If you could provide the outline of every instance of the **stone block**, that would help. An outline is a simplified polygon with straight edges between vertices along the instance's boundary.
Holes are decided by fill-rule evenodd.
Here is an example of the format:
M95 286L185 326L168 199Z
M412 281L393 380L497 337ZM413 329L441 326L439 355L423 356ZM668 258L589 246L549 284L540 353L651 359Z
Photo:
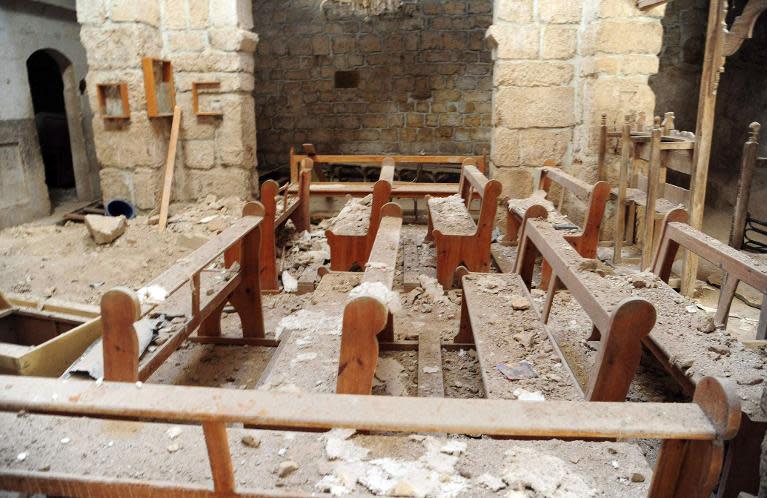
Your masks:
M123 234L127 228L127 222L126 217L122 215L116 217L91 214L85 215L85 224L93 240L99 245L108 244L115 240Z
M89 69L122 69L129 65L138 64L143 57L150 56L156 56L162 52L162 41L159 30L144 24L125 23L113 25L106 27L95 27L88 25L81 27L80 37L86 52Z
M111 20L114 22L139 22L148 24L157 27L160 25L160 16L159 3L155 0L112 0L111 7Z
M332 41L333 51L334 54L343 54L353 52L355 47L355 40L353 36L344 35L340 36L333 37Z
M511 22L522 23L532 21L533 11L533 0L495 0L495 16L498 20Z
M544 27L541 47L541 57L544 59L570 59L574 57L577 49L577 26L565 25L550 25Z
M520 160L522 165L529 166L560 165L565 163L569 148L572 141L572 130L568 128L566 129L549 129L534 128L530 129L519 130L519 138Z
M184 166L195 169L209 169L213 167L216 161L215 152L215 140L187 140L183 142Z
M225 52L209 49L200 53L190 54L183 53L175 56L173 60L174 70L180 72L189 72L210 73L219 72L223 73L232 72L239 72L252 73L254 70L254 55L243 52Z
M520 149L519 134L519 130L510 129L508 128L499 127L492 130L491 149L491 160L496 166L503 167L512 167L520 165L519 155Z
M140 167L159 168L164 164L167 147L167 132L170 123L150 123L144 111L132 112L130 123L123 125L107 122L97 117L93 119L93 125L96 153L99 163L103 167L114 167L118 168L133 167Z
M209 24L214 27L237 27L248 30L253 27L252 7L251 0L209 0Z
M495 45L494 55L498 59L534 59L538 57L539 53L539 28L536 26L514 25L492 25L487 32L487 38L490 43Z
M161 0L163 4L162 13L162 29L186 29L187 25L185 12L186 12L185 0Z
M191 197L195 199L200 199L212 194L218 197L237 197L241 199L247 199L251 197L251 171L244 170L239 168L216 168L212 170L198 170L190 171L187 180L189 187Z
M621 116L626 113L645 111L648 116L652 116L655 102L655 97L654 93L647 83L647 78L642 76L633 77L602 78L588 82L584 88L583 94L584 108L592 111L595 116L604 111L618 112Z
M163 171L139 168L133 175L133 192L134 202L137 207L142 210L152 210L157 208L160 199L163 176ZM176 182L171 193L171 200L189 200L188 198L180 194L183 186L181 182Z
M220 128L216 132L216 148L220 163L226 166L234 166L249 169L255 166L256 137L255 108L253 98L249 95L227 95L222 97L222 107L224 115Z
M326 55L330 54L330 38L326 35L322 34L320 35L316 35L312 37L312 51L313 55Z
M370 34L359 36L358 43L358 50L363 53L381 52L382 46L381 39L376 35Z
M104 168L99 171L102 196L104 202L114 199L123 199L131 201L135 204L135 200L133 194L133 176L132 171L113 168Z
M491 163L490 174L492 178L500 181L503 187L502 197L515 198L524 198L529 196L532 192L532 186L534 175L536 172L536 168L516 167L511 168L503 167L499 167Z
M657 54L660 50L663 40L663 31L660 22L656 20L629 20L607 19L592 24L588 29L593 31L593 46L587 47L586 55L599 52L605 53L622 54L634 53L639 54Z
M209 0L187 0L189 17L188 18L188 24L191 29L202 29L208 27L209 11Z
M643 17L654 18L662 18L665 13L666 4L665 3L644 11L638 9L635 2L620 0L601 0L598 2L597 13L598 17L603 18L628 17L639 18Z
M255 53L259 38L257 34L247 30L231 28L208 29L209 40L212 48L224 51L233 51L251 53Z
M540 20L546 23L578 23L581 19L581 14L582 2L574 1L542 0L539 4L539 12Z
M575 102L574 88L568 87L502 87L497 89L494 98L494 124L512 128L551 127L567 127L575 124L574 106Z
M164 32L166 40L165 47L169 52L202 52L206 47L207 37L205 31L199 30L177 30Z
M534 61L508 62L504 61L496 64L494 71L494 85L499 86L556 86L569 84L572 80L574 72L572 63L552 61L548 62Z
M78 23L85 25L92 24L97 25L101 25L106 21L107 13L107 0L76 0L76 10Z

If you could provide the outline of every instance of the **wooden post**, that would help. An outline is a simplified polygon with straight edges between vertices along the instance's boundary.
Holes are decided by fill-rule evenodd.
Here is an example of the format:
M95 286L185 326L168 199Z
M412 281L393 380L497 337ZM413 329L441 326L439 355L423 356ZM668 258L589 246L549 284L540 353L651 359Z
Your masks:
M751 130L748 139L744 144L741 162L741 169L734 212L730 229L729 245L734 248L740 250L742 246L751 190L751 185L756 162L758 149L759 145L758 140L758 136L761 126L758 122L752 122L749 126Z
M601 117L599 138L598 161L597 169L598 173L598 181L607 181L606 161L607 141L607 113L602 113Z
M234 474L233 468L225 424L221 422L203 422L203 428L214 487L215 492L223 494L234 493L235 489Z
M265 333L262 309L260 284L259 257L261 234L261 226L259 225L244 237L241 244L240 271L242 281L232 294L230 300L240 317L244 337L252 337L263 338ZM249 202L243 208L243 216L264 216L264 208L262 204L257 202Z
M181 118L181 108L175 105L174 109L169 146L167 155L160 209L159 218L159 226L160 232L164 231L167 224L168 214L174 170L176 152Z
M724 42L726 27L727 0L711 0L709 10L703 66L701 78L696 129L696 144L693 157L693 175L691 181L691 198L690 225L694 228L701 230L703 220L708 172L715 115L717 92L720 74L724 69ZM694 290L694 285L697 277L698 257L688 251L686 256L681 285L681 290L684 295L690 295Z
M656 117L654 126L652 132L650 158L648 164L647 191L645 210L645 220L644 235L642 245L642 261L641 269L646 271L651 265L653 256L656 204L660 187L659 182L661 162L661 139L662 129L660 126L660 119Z
M141 308L138 299L134 292L126 288L116 288L106 292L102 297L101 302L102 339L104 375L104 380L123 382L136 382L138 378L139 348L138 339L133 323L140 318Z
M619 264L622 260L622 249L625 236L625 223L626 209L625 204L627 184L629 180L628 175L629 169L632 159L631 149L632 145L631 138L631 116L627 114L624 118L624 123L622 131L621 155L621 159L618 184L618 197L616 203L616 223L614 237L615 241L613 259L613 264Z

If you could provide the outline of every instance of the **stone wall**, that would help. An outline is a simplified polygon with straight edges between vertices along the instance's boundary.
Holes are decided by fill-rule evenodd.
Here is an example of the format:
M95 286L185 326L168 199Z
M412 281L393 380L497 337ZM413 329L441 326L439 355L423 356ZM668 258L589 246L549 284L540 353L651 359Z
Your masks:
M144 210L156 207L167 153L171 122L169 117L148 118L141 62L143 57L163 58L172 61L175 82L176 100L182 111L181 131L176 159L173 192L173 200L198 199L206 195L250 197L257 181L255 151L256 145L253 96L253 56L258 38L252 31L252 14L249 0L150 0L139 2L132 0L77 0L78 19L82 25L81 38L88 55L88 91L92 107L97 108L96 84L101 83L124 82L128 83L131 118L126 121L107 121L96 115L93 122L97 155L101 170L101 183L104 199L121 198L128 199ZM220 82L219 101L223 117L197 117L193 112L191 90L193 81Z
M287 166L289 146L310 142L325 153L482 154L489 152L491 107L492 63L484 37L491 20L492 0L424 0L399 2L395 10L376 15L355 8L346 1L291 0L254 0L255 29L260 39L256 60L256 106L258 118L259 164L263 170Z
M622 123L622 115L631 111L652 113L655 97L648 85L648 76L657 71L662 32L659 19L663 12L663 6L643 13L635 8L635 0L592 0L584 2L554 2L546 0L496 0L493 25L488 33L495 45L494 97L492 163L495 175L504 182L508 194L515 196L527 195L535 169L545 165L557 165L589 181L596 178L598 131L601 114L607 113L610 124ZM610 175L614 176L615 165L611 164Z

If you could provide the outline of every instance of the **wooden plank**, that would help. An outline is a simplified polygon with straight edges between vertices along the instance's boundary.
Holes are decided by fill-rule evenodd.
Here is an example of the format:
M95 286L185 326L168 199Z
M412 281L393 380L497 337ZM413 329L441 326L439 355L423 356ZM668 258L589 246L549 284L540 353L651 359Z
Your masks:
M422 198L428 195L439 197L453 195L458 193L458 184L454 183L427 183L393 182L392 197L403 198ZM372 193L373 189L373 183L353 182L312 182L310 186L310 191L311 195L320 196L340 196L351 195L354 197L362 197Z
M395 274L400 235L402 223L401 210L396 204L390 203L383 207L395 208L401 212L399 216L390 215L386 209L382 210L382 218L364 274L363 281L371 283L378 282L383 283L387 288L392 289Z
M444 397L444 387L440 338L439 332L432 329L425 329L419 334L418 347L418 397Z
M300 295L315 291L314 290L318 275L319 264L313 264L306 267L299 277L298 281L296 294Z
M628 175L632 162L631 143L630 137L631 125L631 117L627 114L624 119L624 123L622 133L622 138L621 159L619 173L615 220L616 224L614 235L615 242L613 256L613 264L620 264L622 260L622 252L623 246L626 236L625 215L626 217L626 197L629 178Z
M166 227L168 218L168 213L171 195L171 190L174 172L175 159L178 140L181 117L181 108L175 105L174 109L172 125L164 175L163 187L161 197L159 219L159 226L160 232L164 231Z
M491 252L493 259L501 272L502 273L514 273L515 261L505 256L500 250L495 247L491 247Z
M404 243L403 266L403 291L407 293L421 285L418 278L420 265L418 250L418 245L413 242L409 241Z
M436 155L347 155L318 154L313 156L301 155L296 155L294 160L299 161L307 157L311 157L316 163L355 164L380 164L388 157L392 158L396 164L452 164L461 165L467 159L482 157L483 156L458 156Z
M712 440L717 437L717 429L698 404L692 403L594 403L555 401L536 403L501 400L400 397L291 393L144 384L140 388L133 384L108 382L98 385L91 381L71 381L64 383L53 379L0 376L0 410L64 415L154 419L178 423L208 421L245 424L255 427L279 427L299 429L355 428L361 430L407 432L438 432L473 435L592 438L598 439L627 438Z

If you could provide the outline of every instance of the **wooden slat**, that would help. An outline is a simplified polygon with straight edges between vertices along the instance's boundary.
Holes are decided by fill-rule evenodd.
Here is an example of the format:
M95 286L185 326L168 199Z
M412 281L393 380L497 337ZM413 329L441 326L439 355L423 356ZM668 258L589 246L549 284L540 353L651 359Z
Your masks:
M392 197L409 198L420 198L427 195L436 196L448 196L458 193L458 183L425 183L393 182ZM333 196L340 196L351 195L355 197L361 197L372 193L373 189L373 183L355 182L312 182L310 186L310 192L312 195Z
M573 176L569 175L557 168L543 167L542 172L551 179L569 191L574 193L578 197L583 198L587 197L593 189L593 185L587 183Z
M145 384L141 387L128 383L73 381L63 382L53 379L0 376L0 410L82 416L111 417L123 419L146 418L175 422L204 422L241 423L258 427L278 427L303 429L355 428L361 430L405 432L440 432L461 434L610 439L615 438L681 439L710 440L717 437L715 427L696 403L652 403L524 402L497 400L336 395L233 390L210 388Z
M418 252L418 246L412 242L407 242L404 244L403 257L403 289L406 293L420 286L420 283L418 279L420 264Z
M342 164L381 164L385 158L390 157L398 164L452 164L461 165L467 159L479 157L477 156L457 156L435 155L398 155L394 156L380 155L327 155L319 154L311 157L315 162L315 164L329 163ZM302 155L295 155L294 160L299 161L310 156Z
M396 267L397 255L402 222L402 218L393 216L384 216L381 221L364 274L363 281L372 283L377 282L383 283L390 289L392 288Z
M173 116L169 145L166 162L160 208L159 219L159 228L161 232L165 229L167 223L175 161L181 117L181 108L175 105Z
M475 190L480 196L484 197L485 187L489 181L489 179L479 171L476 167L471 165L466 165L468 166L464 166L463 174L463 178L469 182Z
M419 335L418 348L418 397L444 397L444 386L440 338L439 332L432 329L423 329ZM436 372L432 370L436 368Z

